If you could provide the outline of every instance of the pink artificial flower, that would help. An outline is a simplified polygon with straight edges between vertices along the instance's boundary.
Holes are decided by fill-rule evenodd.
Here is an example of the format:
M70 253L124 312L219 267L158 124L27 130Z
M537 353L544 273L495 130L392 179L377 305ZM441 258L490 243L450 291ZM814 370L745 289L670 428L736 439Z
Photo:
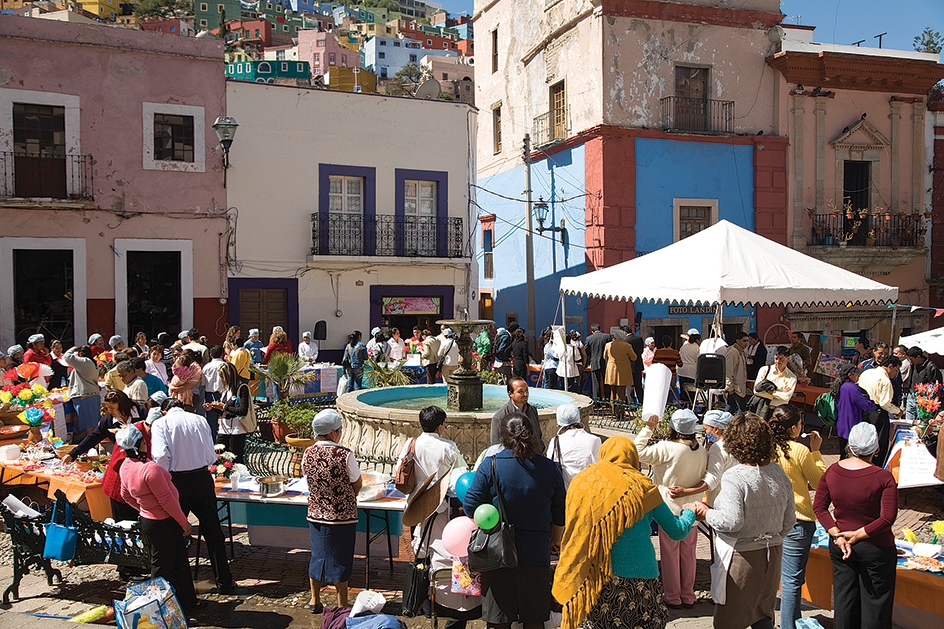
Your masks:
M211 473L215 473L217 471L217 467L216 465L212 465L208 468Z
M231 468L233 464L231 461L225 461L222 465L226 468Z

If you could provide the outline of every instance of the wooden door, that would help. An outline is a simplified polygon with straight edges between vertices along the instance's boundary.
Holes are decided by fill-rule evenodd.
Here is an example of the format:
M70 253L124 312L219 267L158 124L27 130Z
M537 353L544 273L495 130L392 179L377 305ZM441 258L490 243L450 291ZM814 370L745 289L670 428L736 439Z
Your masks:
M274 326L282 326L288 333L288 295L286 289L240 289L240 319L239 324L241 329L248 330L257 327L260 331L260 340L266 343Z

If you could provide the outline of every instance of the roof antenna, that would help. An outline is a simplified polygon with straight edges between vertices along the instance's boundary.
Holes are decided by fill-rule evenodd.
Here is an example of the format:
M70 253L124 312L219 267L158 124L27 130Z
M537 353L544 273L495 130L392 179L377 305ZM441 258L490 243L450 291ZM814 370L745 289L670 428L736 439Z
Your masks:
M885 32L883 33L872 37L878 39L879 46L878 46L880 50L882 47L882 40L883 36L887 35L889 33Z

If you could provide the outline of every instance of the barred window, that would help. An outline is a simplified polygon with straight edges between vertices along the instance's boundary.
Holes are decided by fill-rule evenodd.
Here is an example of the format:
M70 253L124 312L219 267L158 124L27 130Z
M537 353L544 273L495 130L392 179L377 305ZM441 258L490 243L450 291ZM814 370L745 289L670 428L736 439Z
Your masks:
M194 116L161 114L157 113L154 116L154 160L194 162Z

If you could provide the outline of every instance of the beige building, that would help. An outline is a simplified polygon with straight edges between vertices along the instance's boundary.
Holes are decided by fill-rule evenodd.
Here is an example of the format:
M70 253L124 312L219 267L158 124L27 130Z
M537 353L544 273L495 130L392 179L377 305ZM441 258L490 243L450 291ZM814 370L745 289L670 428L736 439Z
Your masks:
M360 330L367 337L374 326L398 327L408 338L415 324L432 325L437 319L475 312L476 286L469 237L475 214L471 193L475 112L468 104L230 81L227 85L227 113L239 122L239 136L232 149L227 193L229 205L238 209L239 216L229 280L230 320L246 328L270 329L270 313L285 313L292 342L321 319L327 321L327 340L319 342L323 357L340 361L340 351L351 331Z
M441 91L450 95L456 100L474 105L475 99L474 66L469 63L469 59L465 57L448 57L425 55L420 62L421 67L429 70L432 77L440 83Z

